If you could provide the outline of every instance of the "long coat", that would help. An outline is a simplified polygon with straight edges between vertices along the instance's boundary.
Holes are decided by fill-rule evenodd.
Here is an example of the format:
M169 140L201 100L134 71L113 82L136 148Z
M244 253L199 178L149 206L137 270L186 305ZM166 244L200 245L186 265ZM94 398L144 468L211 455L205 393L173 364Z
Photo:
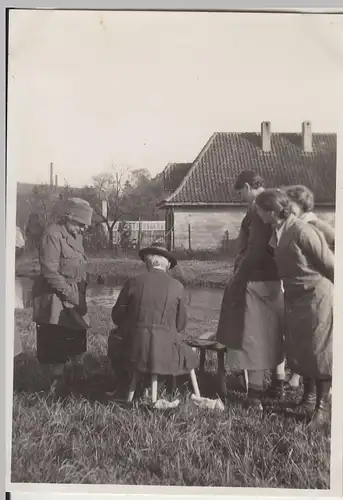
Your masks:
M235 269L234 274L225 289L223 297L217 331L217 340L228 348L237 350L241 349L244 343L244 335L245 331L244 326L246 306L246 298L247 284L250 282L280 282L276 264L274 257L274 251L269 245L273 232L272 226L263 223L258 215L254 205L247 213L242 222L239 237L239 249L235 264Z
M327 243L323 233L310 224L291 216L285 222L279 242L275 252L275 256L280 275L283 281L284 291L286 330L285 339L286 354L289 366L292 371L304 376L316 378L323 376L330 376L332 372L333 297L334 267L334 256Z
M84 252L81 235L75 237L69 233L63 224L51 224L44 233L41 241L39 258L41 269L40 275L35 279L32 292L33 304L33 320L38 324L50 324L57 325L74 330L84 330L89 322L87 312L86 295L86 258ZM72 307L66 307L66 302L73 305Z
M187 314L184 296L184 289L181 283L161 270L154 269L128 280L121 291L112 311L112 320L118 327L116 335L124 339L126 354L131 368L137 371L165 375L177 375L188 372L197 366L197 357L190 347L184 343L183 333L187 323Z

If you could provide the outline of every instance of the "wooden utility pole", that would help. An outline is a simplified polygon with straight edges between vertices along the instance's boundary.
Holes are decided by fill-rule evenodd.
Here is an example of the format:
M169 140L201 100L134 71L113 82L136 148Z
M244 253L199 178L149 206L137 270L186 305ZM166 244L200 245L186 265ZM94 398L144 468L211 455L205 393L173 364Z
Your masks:
M52 189L53 185L53 164L51 161L50 166L50 186Z

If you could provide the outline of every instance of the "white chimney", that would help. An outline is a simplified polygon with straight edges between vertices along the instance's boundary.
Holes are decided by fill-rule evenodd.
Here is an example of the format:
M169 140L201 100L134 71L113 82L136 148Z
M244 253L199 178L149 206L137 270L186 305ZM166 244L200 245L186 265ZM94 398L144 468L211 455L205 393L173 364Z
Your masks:
M104 218L107 218L108 211L108 207L107 200L102 200L102 214Z
M304 152L312 152L313 149L312 144L312 133L311 122L309 121L304 121L302 124L302 147Z
M271 150L271 123L268 121L266 121L261 123L261 144L263 152L270 152Z

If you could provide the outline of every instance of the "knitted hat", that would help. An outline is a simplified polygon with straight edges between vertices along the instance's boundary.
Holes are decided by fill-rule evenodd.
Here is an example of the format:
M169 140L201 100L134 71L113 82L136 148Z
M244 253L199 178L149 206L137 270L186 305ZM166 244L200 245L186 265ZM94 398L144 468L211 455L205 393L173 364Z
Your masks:
M91 225L93 209L87 201L79 198L70 198L67 202L65 213L71 218L76 221L82 224L89 226Z

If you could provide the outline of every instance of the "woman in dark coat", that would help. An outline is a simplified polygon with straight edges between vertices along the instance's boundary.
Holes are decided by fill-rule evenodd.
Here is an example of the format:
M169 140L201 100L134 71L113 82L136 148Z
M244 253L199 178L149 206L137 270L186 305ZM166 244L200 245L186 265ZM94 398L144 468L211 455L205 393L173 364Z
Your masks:
M268 189L256 198L257 209L260 216L265 223L273 224L277 231L278 242L275 251L275 257L281 279L283 280L286 324L285 339L286 358L290 369L308 379L315 379L317 392L316 405L311 424L311 428L320 427L326 420L332 376L333 297L334 269L334 256L321 232L312 225L297 218L292 212L291 203L286 193L277 189Z
M39 257L41 270L40 274L35 280L32 293L33 299L33 318L37 326L37 356L40 363L52 365L55 378L54 387L60 382L65 381L66 369L66 363L71 366L71 372L75 372L79 356L86 352L87 348L86 330L89 325L86 300L86 260L82 240L84 229L91 224L92 210L88 202L77 198L73 198L68 201L64 217L58 224L52 224L47 227L40 242Z
M134 372L175 376L188 373L197 366L197 355L184 341L184 333L187 322L187 315L183 285L167 273L168 269L174 267L177 263L174 257L161 244L154 244L140 251L140 258L146 262L147 270L140 275L128 279L121 291L112 311L112 320L117 327L116 336L123 339L121 356L125 357L127 370ZM111 358L116 357L116 353L109 349L108 354Z

